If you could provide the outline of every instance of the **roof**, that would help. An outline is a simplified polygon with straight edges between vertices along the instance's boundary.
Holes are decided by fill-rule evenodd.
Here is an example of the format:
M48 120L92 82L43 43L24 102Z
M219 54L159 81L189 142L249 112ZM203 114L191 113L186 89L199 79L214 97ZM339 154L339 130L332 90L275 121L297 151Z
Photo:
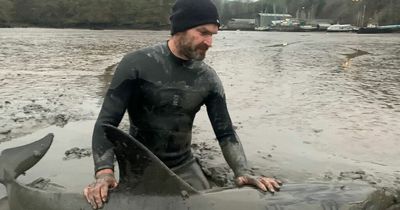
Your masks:
M266 13L258 13L259 16L263 16L274 17L283 17L281 16L286 17L293 17L289 14L280 14Z
M254 24L255 23L255 19L243 19L233 18L228 22L234 22L249 23L253 23Z

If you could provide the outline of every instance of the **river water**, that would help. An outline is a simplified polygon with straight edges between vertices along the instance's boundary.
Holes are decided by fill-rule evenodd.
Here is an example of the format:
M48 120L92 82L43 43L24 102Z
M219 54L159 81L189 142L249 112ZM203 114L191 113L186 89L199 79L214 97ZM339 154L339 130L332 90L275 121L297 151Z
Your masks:
M382 180L395 181L400 178L400 34L362 35L347 33L297 33L222 31L214 38L214 45L207 54L206 62L213 66L223 82L232 119L242 140L249 159L270 174L278 175L288 180L302 181L311 178L325 177L328 172L334 174L351 169L362 169ZM15 138L35 132L50 125L68 128L69 123L76 130L74 122L95 120L101 105L103 95L112 75L113 66L128 52L166 40L170 37L168 31L51 29L26 28L20 29L0 29L0 151L13 145ZM206 141L215 139L203 108L195 121L194 141ZM81 139L90 148L90 133L93 123L83 126L86 136ZM71 133L65 132L63 138L68 139Z

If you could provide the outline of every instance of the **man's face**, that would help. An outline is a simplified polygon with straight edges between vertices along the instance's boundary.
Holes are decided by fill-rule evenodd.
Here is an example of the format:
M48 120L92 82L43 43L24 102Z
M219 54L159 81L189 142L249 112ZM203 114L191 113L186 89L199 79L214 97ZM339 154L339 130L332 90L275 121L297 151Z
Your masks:
M178 34L178 43L177 47L181 55L182 55L189 59L199 60L203 60L205 58L206 52L212 45L212 35L217 34L218 30L218 26L214 24L204 24L206 25L201 25Z

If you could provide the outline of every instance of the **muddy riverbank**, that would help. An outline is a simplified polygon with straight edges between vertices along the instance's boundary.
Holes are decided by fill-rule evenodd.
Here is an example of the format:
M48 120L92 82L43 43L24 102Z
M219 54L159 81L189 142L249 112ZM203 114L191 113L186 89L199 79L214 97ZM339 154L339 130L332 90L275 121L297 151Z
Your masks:
M316 181L339 182L348 180L378 186L400 186L400 130L400 73L397 68L400 64L400 37L396 35L369 35L361 36L354 34L233 32L223 31L217 35L206 60L219 74L224 84L231 116L252 166L254 173L277 177L289 183ZM73 191L78 191L91 181L93 169L89 152L92 129L102 101L102 97L112 75L113 66L129 51L164 41L168 38L168 31L118 31L108 30L102 31L67 29L0 29L0 146L0 150L32 141L49 132L56 133L55 143L43 161L33 168L20 181L27 183L42 177ZM222 157L203 107L196 119L193 137L194 151L203 161L218 183L229 184L232 176ZM5 195L4 188L0 188L0 198ZM72 177L80 177L72 183L68 180Z

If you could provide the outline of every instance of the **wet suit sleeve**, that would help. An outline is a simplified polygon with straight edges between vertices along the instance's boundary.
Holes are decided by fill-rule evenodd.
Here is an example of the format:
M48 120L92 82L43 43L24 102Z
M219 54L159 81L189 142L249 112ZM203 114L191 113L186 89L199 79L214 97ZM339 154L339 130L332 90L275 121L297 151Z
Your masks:
M225 95L221 83L218 78L217 86L211 92L206 100L207 112L212 125L213 129L218 140L223 154L225 159L234 172L236 177L242 176L249 173L248 172L247 160L242 146L240 140L236 134L233 128L232 123L228 111L226 103Z
M114 169L114 155L112 143L106 139L105 133L102 125L107 124L118 126L123 117L128 105L135 90L136 90L135 85L137 80L138 74L134 67L135 56L131 55L127 55L121 61L116 70L112 81L104 99L104 101L94 128L92 139L92 148L95 167L95 172L102 169Z

